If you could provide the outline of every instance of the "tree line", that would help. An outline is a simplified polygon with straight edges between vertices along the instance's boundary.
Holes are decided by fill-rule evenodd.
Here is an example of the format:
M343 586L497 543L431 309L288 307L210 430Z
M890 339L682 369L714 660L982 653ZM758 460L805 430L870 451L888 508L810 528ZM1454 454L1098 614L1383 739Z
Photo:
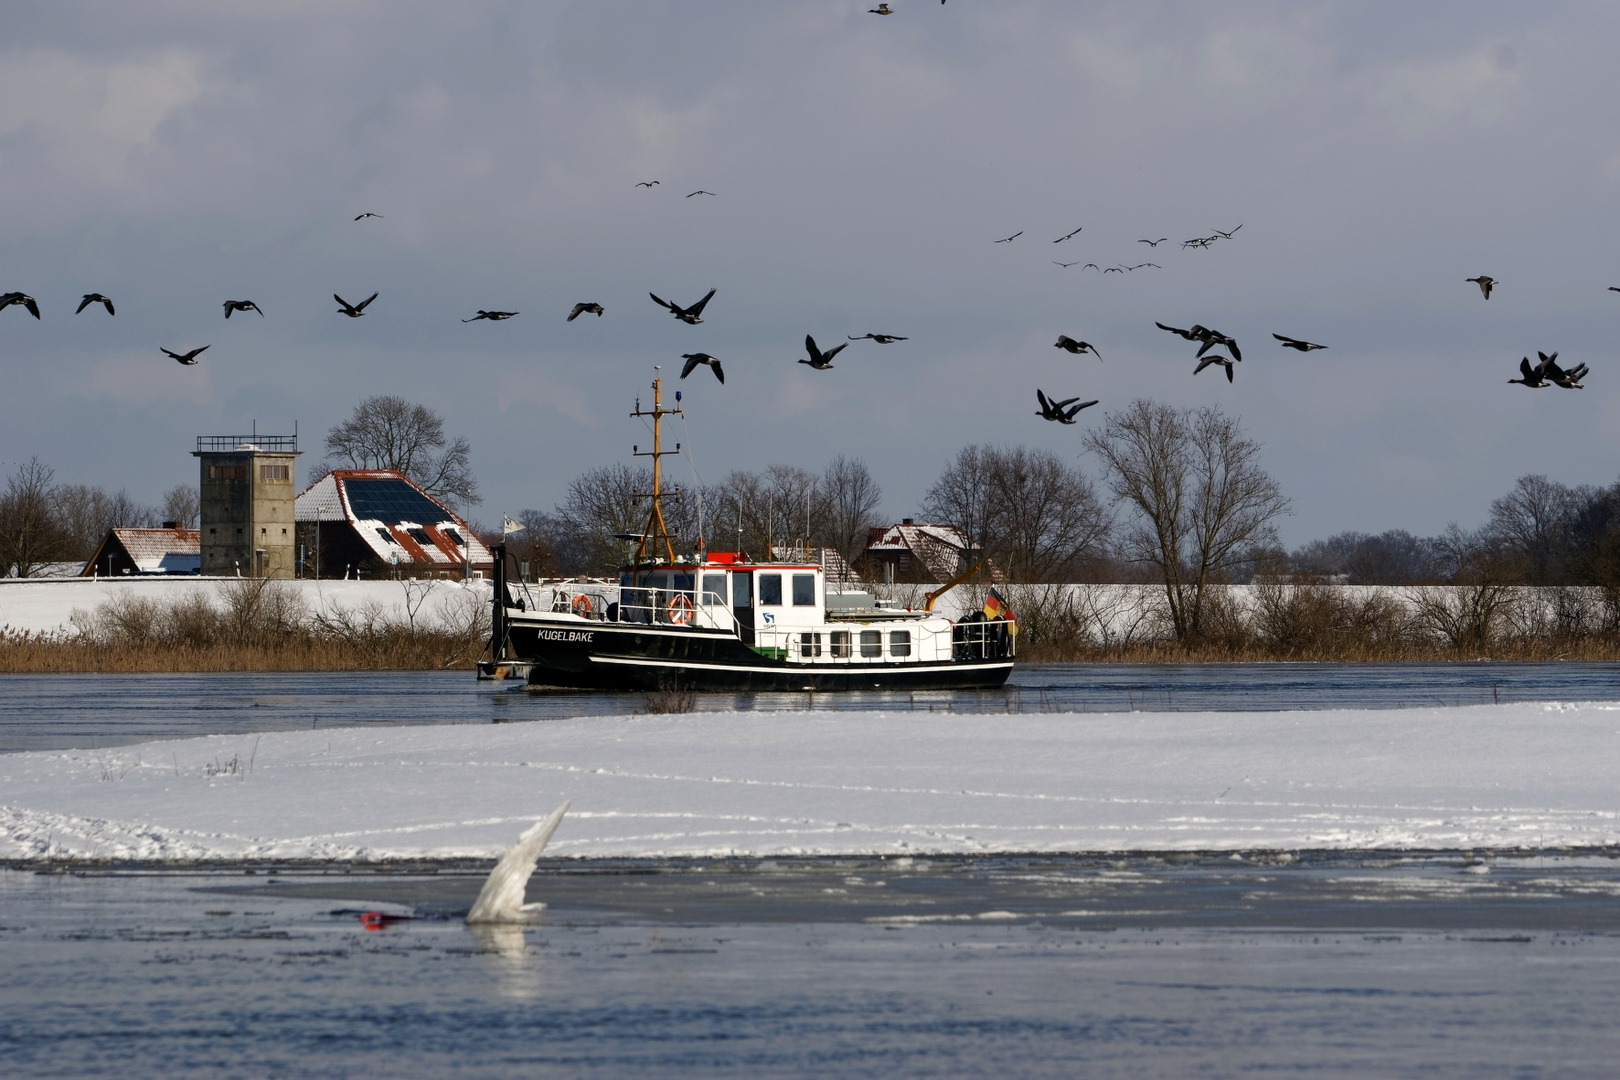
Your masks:
M158 527L164 521L175 521L185 527L196 527L199 511L199 495L195 486L180 484L166 493L161 507L135 502L123 489L111 493L99 487L57 483L54 470L36 457L15 468L0 496L0 575L35 576L53 563L86 562L111 528Z

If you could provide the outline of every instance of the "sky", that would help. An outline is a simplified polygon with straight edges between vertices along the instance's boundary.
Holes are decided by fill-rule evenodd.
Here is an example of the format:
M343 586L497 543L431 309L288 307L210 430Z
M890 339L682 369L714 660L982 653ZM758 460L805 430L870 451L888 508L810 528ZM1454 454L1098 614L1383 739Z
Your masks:
M1294 505L1279 531L1290 546L1340 531L1474 525L1521 474L1606 485L1620 476L1620 372L1607 356L1620 286L1620 71L1613 63L1620 8L1596 3L1197 3L890 0L891 17L842 0L420 3L404 0L93 3L7 4L0 67L0 288L38 297L44 318L0 311L0 472L36 455L64 482L123 488L147 503L196 476L195 435L299 429L304 476L322 459L321 437L365 396L388 392L428 405L471 442L484 522L560 501L571 478L650 441L630 412L660 364L687 408L675 481L786 462L819 471L836 453L863 458L882 487L888 516L912 515L948 458L969 441L1050 448L1095 474L1080 433L1140 396L1238 414ZM1235 383L1194 369L1193 347L1153 323L1219 328L1243 346ZM1510 387L1520 357L1542 350L1593 368L1583 391ZM797 364L807 332L824 347L870 331L908 336L891 346L856 341L824 372ZM1036 390L1102 400L1070 428L1036 418ZM646 294L688 303L717 288L699 327L678 323ZM728 377L676 379L684 352L718 355ZM378 291L363 319L342 318L331 294L356 301ZM1094 343L1102 360L1052 348L1059 333ZM73 310L90 290L113 297L118 314ZM1279 347L1273 331L1329 345L1305 356ZM1108 275L1055 261L1160 265ZM1242 225L1206 250L1181 250L1178 241ZM254 299L266 313L221 317L226 299ZM482 308L522 312L506 322L460 322ZM576 301L601 302L606 314L564 321ZM1501 281L1487 302L1466 279L1483 273ZM208 344L195 368L161 354Z

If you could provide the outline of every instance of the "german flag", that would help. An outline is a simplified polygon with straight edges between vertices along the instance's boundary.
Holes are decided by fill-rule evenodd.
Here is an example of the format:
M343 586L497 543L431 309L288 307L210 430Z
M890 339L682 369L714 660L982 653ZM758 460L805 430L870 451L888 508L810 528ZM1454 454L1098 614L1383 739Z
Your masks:
M1009 628L1011 633L1016 634L1018 630L1016 617L999 593L993 586L989 591L987 598L982 609L984 616L989 620L1002 619L1012 624Z

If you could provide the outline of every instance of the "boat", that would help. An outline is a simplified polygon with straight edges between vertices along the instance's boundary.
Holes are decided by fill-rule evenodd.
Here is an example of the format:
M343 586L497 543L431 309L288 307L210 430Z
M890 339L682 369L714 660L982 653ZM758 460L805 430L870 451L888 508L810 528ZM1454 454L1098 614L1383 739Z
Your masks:
M1018 624L1004 611L993 616L977 610L956 621L933 610L935 600L978 570L974 566L928 596L924 607L915 611L880 599L862 588L828 580L826 568L810 558L757 560L740 551L708 551L699 539L692 554L678 557L662 513L659 459L674 452L661 449L660 421L681 412L680 405L666 409L656 368L651 411L637 405L631 416L652 419L653 450L633 455L652 458L651 509L631 560L612 578L533 583L511 580L505 544L495 545L492 636L478 670L481 678L522 679L531 685L626 691L791 691L989 689L1004 685L1014 664Z

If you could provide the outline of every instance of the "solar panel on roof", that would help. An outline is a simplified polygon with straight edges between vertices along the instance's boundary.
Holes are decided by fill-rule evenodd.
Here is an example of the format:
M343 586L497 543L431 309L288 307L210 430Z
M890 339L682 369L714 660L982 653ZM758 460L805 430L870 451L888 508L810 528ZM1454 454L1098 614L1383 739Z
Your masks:
M356 518L363 520L371 519L394 523L406 521L429 523L450 520L449 513L402 480L390 478L352 478L343 481L349 504Z

